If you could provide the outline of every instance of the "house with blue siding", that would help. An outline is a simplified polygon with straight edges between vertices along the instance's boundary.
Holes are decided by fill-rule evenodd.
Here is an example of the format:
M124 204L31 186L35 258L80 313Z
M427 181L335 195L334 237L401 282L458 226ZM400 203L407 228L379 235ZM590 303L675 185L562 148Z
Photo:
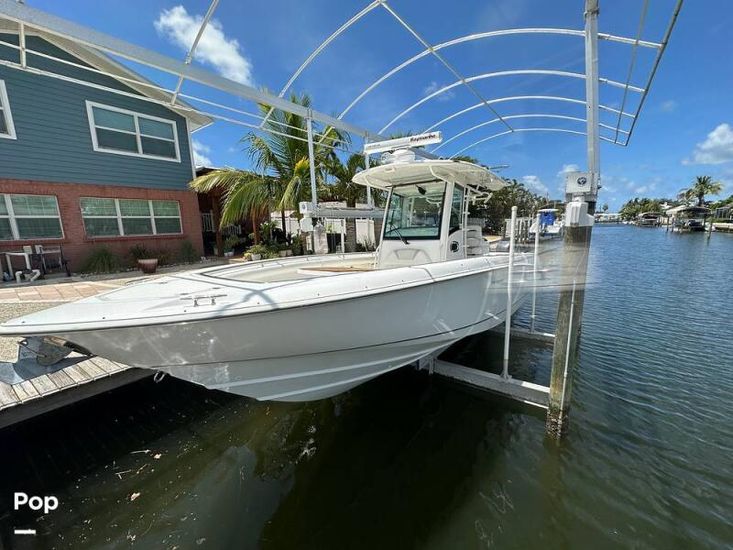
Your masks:
M18 32L13 32L11 23L0 24L0 261L4 252L22 250L24 246L62 247L72 269L79 269L89 252L101 244L120 256L126 255L132 245L141 244L152 250L166 250L174 255L187 239L202 253L201 221L196 194L187 188L195 174L190 134L211 123L210 119L179 100L173 104L170 95L146 84L145 78L107 56L68 40L27 31L25 50L21 52Z

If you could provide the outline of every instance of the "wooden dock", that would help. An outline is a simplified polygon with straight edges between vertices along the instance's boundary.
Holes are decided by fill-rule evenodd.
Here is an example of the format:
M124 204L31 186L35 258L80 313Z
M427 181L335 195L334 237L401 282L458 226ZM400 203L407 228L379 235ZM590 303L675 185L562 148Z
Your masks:
M88 358L73 353L59 364L52 367L41 367L30 359L20 359L16 362L0 364L1 373L0 382L0 429L8 426L130 383L152 375L151 371L131 367L99 357Z

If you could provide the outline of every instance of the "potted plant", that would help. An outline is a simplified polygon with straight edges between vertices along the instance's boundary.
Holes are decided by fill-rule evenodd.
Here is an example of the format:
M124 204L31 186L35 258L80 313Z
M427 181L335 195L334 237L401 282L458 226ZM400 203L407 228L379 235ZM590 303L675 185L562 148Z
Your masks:
M266 246L262 244L258 244L251 247L246 251L250 254L252 261L257 261L268 255L268 250Z
M234 248L239 244L240 240L236 235L231 235L226 238L223 244L224 252L224 257L233 257L234 253Z
M156 271L160 260L143 244L137 244L130 248L130 255L132 258L135 265L145 274L154 274Z

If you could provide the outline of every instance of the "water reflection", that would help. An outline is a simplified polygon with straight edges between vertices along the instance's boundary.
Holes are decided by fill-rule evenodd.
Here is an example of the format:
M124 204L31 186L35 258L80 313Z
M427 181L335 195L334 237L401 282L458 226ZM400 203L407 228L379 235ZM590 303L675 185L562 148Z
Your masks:
M406 369L387 375L336 398L305 404L263 403L209 391L169 378L159 385L146 381L0 433L1 455L0 541L4 547L126 548L133 544L142 548L430 548L626 547L655 548L729 547L733 541L731 454L733 450L733 383L731 330L720 309L732 290L733 240L714 235L709 244L695 237L627 227L597 229L589 265L595 285L587 291L580 365L574 386L569 435L559 446L544 438L544 416L535 409ZM502 337L480 334L446 352L446 359L500 372ZM510 362L513 376L547 384L551 349L514 342ZM12 491L58 495L62 506L44 518L12 511ZM542 294L538 330L551 331L555 303ZM40 539L19 541L10 534L14 527L37 527ZM686 281L680 281L680 257L696 263L684 269ZM528 325L528 311L523 310L516 321Z

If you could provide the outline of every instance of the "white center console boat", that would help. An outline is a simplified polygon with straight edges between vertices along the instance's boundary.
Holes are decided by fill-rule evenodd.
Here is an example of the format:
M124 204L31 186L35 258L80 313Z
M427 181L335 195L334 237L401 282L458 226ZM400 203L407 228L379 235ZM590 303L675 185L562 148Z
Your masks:
M119 289L8 321L0 326L0 335L35 336L135 367L151 369L212 388L265 400L302 401L329 397L444 348L465 337L491 328L504 321L506 313L509 254L489 252L478 227L467 226L469 201L502 187L504 181L478 165L447 160L416 160L410 151L394 153L393 162L363 171L355 177L355 182L389 191L381 243L376 253L294 257L215 267L144 280ZM512 309L516 309L525 292L525 273L531 273L531 256L518 253L514 256Z

